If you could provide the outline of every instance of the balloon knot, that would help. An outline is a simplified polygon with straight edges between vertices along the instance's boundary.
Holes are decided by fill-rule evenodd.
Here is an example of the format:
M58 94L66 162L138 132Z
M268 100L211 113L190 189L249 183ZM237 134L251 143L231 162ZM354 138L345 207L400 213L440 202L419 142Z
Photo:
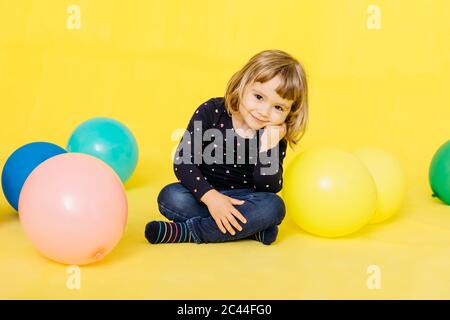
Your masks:
M103 258L103 254L102 251L100 251L95 254L95 259L97 260L101 260Z

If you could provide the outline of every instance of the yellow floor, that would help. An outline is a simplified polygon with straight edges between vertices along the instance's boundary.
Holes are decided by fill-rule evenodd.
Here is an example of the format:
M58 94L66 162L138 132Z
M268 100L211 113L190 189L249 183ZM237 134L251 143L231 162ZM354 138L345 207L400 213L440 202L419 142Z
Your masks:
M427 189L421 190L413 187L409 189L405 205L397 217L388 222L367 227L354 235L334 240L315 237L300 230L288 218L282 223L277 241L269 247L255 241L247 240L218 244L197 245L192 243L149 245L142 234L147 220L163 217L157 212L156 199L159 188L173 177L167 176L149 183L145 177L132 179L127 185L129 204L129 220L126 232L118 246L101 263L80 267L80 289L71 290L66 284L70 276L67 267L53 262L40 255L32 246L21 229L17 216L11 212L0 215L1 271L1 285L0 298L63 299L293 299L446 299L450 298L450 281L448 248L450 241L450 208L431 198ZM369 265L379 267L380 288L369 289L368 282L374 274ZM10 210L2 207L2 212Z

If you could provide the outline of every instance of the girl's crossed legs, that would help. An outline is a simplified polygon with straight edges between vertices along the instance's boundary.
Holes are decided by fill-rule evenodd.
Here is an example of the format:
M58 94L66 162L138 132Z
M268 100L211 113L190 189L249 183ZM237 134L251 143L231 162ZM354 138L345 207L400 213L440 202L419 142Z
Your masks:
M197 243L201 243L222 242L248 238L256 235L256 239L266 244L274 241L277 233L277 226L281 223L284 218L286 209L284 202L279 196L274 193L268 192L255 192L252 188L217 190L223 194L233 198L246 201L241 205L234 206L246 219L248 223L237 222L242 226L242 231L235 230L235 235L231 235L228 231L225 234L221 232L211 215L206 205L198 202L188 189L178 182L165 186L160 192L158 196L158 203L160 212L171 221L185 223L191 234L193 239ZM266 233L267 238L270 235L273 239L265 241L263 238Z

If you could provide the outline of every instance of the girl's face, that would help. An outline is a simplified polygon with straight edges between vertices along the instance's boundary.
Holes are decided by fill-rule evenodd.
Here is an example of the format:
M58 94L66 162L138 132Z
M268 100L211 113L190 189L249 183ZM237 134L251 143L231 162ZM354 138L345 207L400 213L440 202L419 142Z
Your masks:
M285 100L278 95L275 90L279 86L281 79L277 76L264 83L256 82L249 85L244 89L243 98L239 106L239 112L238 112L247 126L254 130L258 130L269 125L280 125L284 122L290 111L293 101L294 100Z

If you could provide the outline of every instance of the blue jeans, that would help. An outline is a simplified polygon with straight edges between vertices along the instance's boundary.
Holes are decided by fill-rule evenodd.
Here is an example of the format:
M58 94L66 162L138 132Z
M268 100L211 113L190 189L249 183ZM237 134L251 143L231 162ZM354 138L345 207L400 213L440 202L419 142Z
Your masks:
M233 227L236 233L232 235L227 231L225 234L221 232L211 215L206 205L197 201L188 189L178 182L165 186L160 192L157 200L160 212L169 220L177 222L185 222L192 234L193 239L197 243L206 243L232 241L246 238L269 227L279 225L284 218L286 212L284 201L277 194L269 192L258 192L251 188L216 190L223 194L233 198L246 201L241 205L235 205L235 208L248 220L245 224L236 218L237 222L242 226L242 231L237 230Z

